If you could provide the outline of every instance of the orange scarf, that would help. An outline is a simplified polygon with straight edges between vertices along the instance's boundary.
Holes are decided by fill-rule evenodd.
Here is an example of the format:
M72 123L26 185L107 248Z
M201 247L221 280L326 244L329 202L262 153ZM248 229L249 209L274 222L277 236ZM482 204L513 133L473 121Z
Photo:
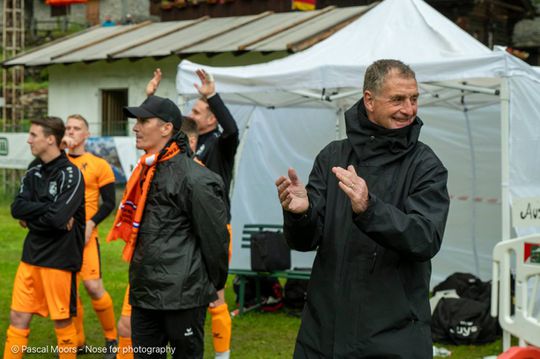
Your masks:
M156 168L156 163L167 161L181 152L176 142L172 142L167 146L159 154L145 154L140 158L127 183L120 206L117 212L112 228L107 237L107 242L120 238L126 242L122 256L125 261L130 262L134 252L140 225L146 202L148 193Z

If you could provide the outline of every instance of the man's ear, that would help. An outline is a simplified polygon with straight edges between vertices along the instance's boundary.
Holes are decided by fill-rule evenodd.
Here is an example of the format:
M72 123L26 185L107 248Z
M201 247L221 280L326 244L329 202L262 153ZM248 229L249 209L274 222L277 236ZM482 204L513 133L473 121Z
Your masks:
M364 103L365 107L368 112L373 112L375 96L374 95L370 90L366 90L365 92L364 90L364 97L363 95Z
M173 130L173 124L170 122L166 122L161 128L161 136L163 137L167 137L171 135Z
M48 145L52 145L56 143L56 139L54 135L49 135L46 140Z
M208 118L208 124L212 126L215 125L217 126L217 119L213 113L210 113L209 117Z

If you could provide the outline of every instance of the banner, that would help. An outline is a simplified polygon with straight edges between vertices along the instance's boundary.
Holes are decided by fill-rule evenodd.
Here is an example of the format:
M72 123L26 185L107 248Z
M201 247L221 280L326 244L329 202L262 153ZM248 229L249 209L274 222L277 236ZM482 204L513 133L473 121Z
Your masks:
M135 166L140 155L136 149L133 137L121 136L117 137L91 137L87 140L86 147L87 151L105 159L111 166L115 175L116 183L125 183ZM28 133L0 133L0 168L19 169L27 169L29 164L34 158L27 143Z
M27 143L28 133L0 133L0 168L22 169L26 169L31 161L34 159L30 151L29 145Z
M512 219L514 227L526 227L535 226L540 227L540 197L533 197L529 198L517 198L513 200L512 207Z

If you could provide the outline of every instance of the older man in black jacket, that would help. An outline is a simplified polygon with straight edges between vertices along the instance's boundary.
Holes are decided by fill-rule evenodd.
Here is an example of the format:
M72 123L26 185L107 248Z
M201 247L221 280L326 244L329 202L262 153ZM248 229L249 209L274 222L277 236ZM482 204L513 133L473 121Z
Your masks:
M227 229L227 212L223 182L219 176L194 161L187 150L187 138L180 130L182 118L177 106L170 100L155 96L149 96L140 107L128 107L123 110L127 116L138 118L134 127L137 148L142 149L146 152L135 169L129 181L109 239L122 238L127 242L123 257L130 261L130 285L129 300L132 307L131 323L132 327L133 350L136 358L166 358L166 345L169 344L174 358L203 358L203 328L207 305L217 299L216 291L224 286L227 277L229 236Z
M422 121L416 116L418 93L414 71L397 60L379 60L367 68L364 81L364 98L346 112L347 139L330 143L317 157L306 188L300 181L294 169L290 169L287 177L282 176L275 182L284 212L284 232L290 246L301 251L317 250L301 325L296 344L294 358L428 358L432 356L430 325L429 286L431 271L430 260L440 249L448 212L447 171L432 150L418 140Z

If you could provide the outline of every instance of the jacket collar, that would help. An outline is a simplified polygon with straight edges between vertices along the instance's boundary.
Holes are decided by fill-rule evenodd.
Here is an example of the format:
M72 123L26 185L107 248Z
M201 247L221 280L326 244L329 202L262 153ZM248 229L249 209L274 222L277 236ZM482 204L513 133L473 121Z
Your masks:
M60 167L64 166L66 163L70 163L65 152L61 151L60 155L51 161L47 163L45 163L39 159L39 163L41 164L43 170L48 172Z
M372 122L368 119L364 103L362 98L345 113L346 131L348 140L358 158L367 165L383 165L394 161L405 155L414 148L418 140L419 134L423 123L417 116L411 125L400 129L387 129Z

